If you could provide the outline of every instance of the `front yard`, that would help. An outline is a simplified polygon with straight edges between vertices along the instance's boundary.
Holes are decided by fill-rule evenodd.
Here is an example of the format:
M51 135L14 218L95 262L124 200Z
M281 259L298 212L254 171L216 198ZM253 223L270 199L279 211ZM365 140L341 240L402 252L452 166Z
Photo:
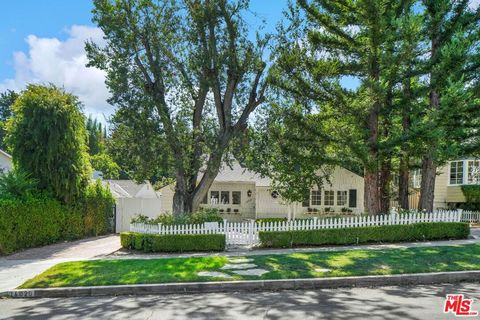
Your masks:
M232 280L313 278L326 277L420 273L448 271L480 270L480 244L454 246L377 250L359 250L285 254L238 257L226 257L222 256L182 258L97 260L70 262L62 263L25 282L20 288L40 288L55 287L142 284L177 282Z

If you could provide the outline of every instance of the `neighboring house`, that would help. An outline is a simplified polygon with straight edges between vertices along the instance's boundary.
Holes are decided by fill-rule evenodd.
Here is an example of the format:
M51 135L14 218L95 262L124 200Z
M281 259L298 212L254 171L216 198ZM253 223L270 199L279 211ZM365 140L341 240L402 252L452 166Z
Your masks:
M468 158L464 159L451 161L445 166L438 169L435 185L434 200L434 208L440 208L455 207L466 201L465 197L461 189L461 185L480 185L480 159L472 158Z
M161 212L161 200L158 193L154 189L150 182L146 181L140 184L130 180L103 180L104 185L108 186L113 195L116 200L116 215L115 219L116 223L116 232L129 231L130 220L136 215L141 214L153 218L157 217Z
M0 149L0 171L8 171L12 170L13 166L12 158L11 155Z
M330 177L331 185L327 183L320 191L315 188L310 192L310 198L303 203L296 203L290 204L284 201L271 187L271 180L267 178L262 178L257 174L241 167L238 163L234 163L231 167L225 164L220 171L202 203L201 207L218 208L225 218L235 220L260 218L309 217L317 215L350 211L357 214L363 212L364 181L362 177L341 167L336 167ZM174 184L161 188L162 200L162 212L172 212Z

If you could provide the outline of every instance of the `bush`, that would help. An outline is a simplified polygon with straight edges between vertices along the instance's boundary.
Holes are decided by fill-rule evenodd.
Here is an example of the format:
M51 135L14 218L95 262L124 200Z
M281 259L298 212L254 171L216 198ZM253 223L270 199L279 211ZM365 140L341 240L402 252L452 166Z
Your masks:
M85 235L98 236L113 231L112 228L113 209L115 201L109 189L103 186L100 180L97 180L94 184L90 184L87 188L86 193L82 202L82 209L84 216L84 224L85 228L84 231Z
M113 196L99 183L89 186L85 197L74 206L62 204L57 200L45 195L34 197L15 198L11 197L5 198L0 198L0 255L9 254L21 249L45 245L57 242L61 240L72 240L93 235L105 234L111 230L111 219L113 215Z
M193 224L202 224L206 222L223 222L223 219L220 215L217 209L201 209L197 211L189 214L183 214L178 216L174 216L170 214L163 214L153 219L141 214L135 216L131 219L131 223L159 224L168 225Z
M38 181L31 178L29 174L25 172L20 170L15 169L5 173L0 170L0 198L4 198L22 199L30 197L37 192L38 192L36 188Z
M186 234L172 235L167 235L147 234L128 232L122 232L120 238L122 247L128 249L142 250L145 252L178 252L201 251L223 251L225 248L225 235L221 234L206 234L190 235Z
M46 197L37 199L31 198L23 201L11 199L0 199L0 254L8 254L20 249L44 245L56 242L62 238L62 225L70 224L70 221L66 221L66 216L65 209L58 201Z
M258 223L262 223L279 222L284 222L288 220L287 218L260 218L255 220Z
M468 237L470 232L469 225L465 223L449 222L438 222L434 223L421 223L405 225L378 226L336 229L328 229L280 232L259 232L260 243L265 247L278 248L302 246L333 245L347 245L363 243L385 242L419 241L449 239L464 239Z

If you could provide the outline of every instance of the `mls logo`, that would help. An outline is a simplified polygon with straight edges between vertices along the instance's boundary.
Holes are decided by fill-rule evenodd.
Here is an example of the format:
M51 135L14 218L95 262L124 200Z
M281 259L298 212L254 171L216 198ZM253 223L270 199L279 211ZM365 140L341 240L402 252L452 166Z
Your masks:
M458 316L477 316L479 311L471 311L473 299L466 299L463 294L448 294L446 298L444 306L444 313L452 313Z

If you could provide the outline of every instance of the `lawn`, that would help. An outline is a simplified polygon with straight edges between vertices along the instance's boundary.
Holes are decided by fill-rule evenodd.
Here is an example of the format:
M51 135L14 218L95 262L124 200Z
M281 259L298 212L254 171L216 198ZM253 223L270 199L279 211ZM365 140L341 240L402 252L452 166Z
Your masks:
M229 258L223 256L157 259L95 260L89 261L67 262L56 265L36 277L25 282L20 288L38 288L55 287L135 284L227 280L280 279L333 277L342 276L379 275L469 270L480 270L480 245L459 245L455 246L378 250L358 250L286 254L280 255L268 255L245 257L254 260L250 262L269 272L260 276L243 276L234 274L230 271L219 269L229 262ZM231 278L206 277L197 275L201 271L219 271L230 274Z

